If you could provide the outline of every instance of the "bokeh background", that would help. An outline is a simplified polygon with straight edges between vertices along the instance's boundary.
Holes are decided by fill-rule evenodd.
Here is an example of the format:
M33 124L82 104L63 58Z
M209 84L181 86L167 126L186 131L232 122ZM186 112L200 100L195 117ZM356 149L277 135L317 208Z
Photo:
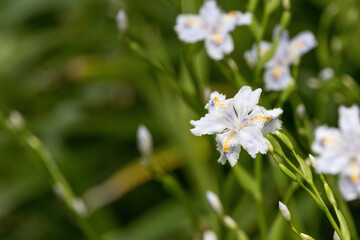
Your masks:
M256 212L251 197L238 186L229 167L217 164L218 155L213 137L191 137L189 119L199 119L200 114L179 95L173 84L179 83L190 93L195 92L185 66L190 63L194 67L203 87L209 87L232 96L239 90L232 84L230 71L207 57L202 43L186 45L179 41L174 30L176 16L182 12L197 12L203 0L123 0L1 0L0 5L0 109L7 115L15 109L26 118L26 124L44 143L54 156L59 167L69 181L77 196L83 197L89 211L88 221L95 231L107 239L142 240L199 239L200 232L194 233L182 206L139 162L139 154L136 147L136 129L141 124L145 124L153 135L155 149L152 161L177 178L189 194L205 228L219 226L205 199L205 191L211 189L219 194L226 210L254 240L257 236ZM300 98L285 104L282 119L291 134L300 144L303 155L309 153L312 134L297 115L295 107L302 101L305 105L311 128L319 124L336 125L338 104L360 104L360 94L358 85L360 62L360 47L359 2L355 0L292 0L291 4L292 18L288 28L292 37L303 30L312 30L319 42L319 46L303 57L300 67L297 90ZM12 136L1 130L0 138L0 239L85 239L61 200L54 193L52 180L42 162L24 150ZM298 189L290 206L298 229L320 239L332 239L333 230L325 217L306 194ZM278 212L277 203L289 183L286 177L265 157L263 186L268 222L272 221ZM244 51L250 49L254 40L247 27L240 27L234 32L235 50L231 55L248 82L253 81L253 72L242 59ZM119 9L123 9L128 13L129 27L125 33L118 33L115 18ZM218 0L218 4L225 10L246 10L247 1ZM275 13L271 16L265 38L271 41L271 33L283 10L280 3ZM179 78L174 79L154 69L149 60L163 64ZM335 69L335 77L328 81L319 80L318 74L325 66ZM356 201L349 204L360 231L360 204ZM240 161L251 172L253 165L252 159L243 151ZM284 224L284 239L296 239ZM264 93L271 99L276 99L279 93ZM256 15L261 18L262 6L261 0ZM332 178L332 185L336 187L336 178ZM224 230L218 227L219 234L224 234Z

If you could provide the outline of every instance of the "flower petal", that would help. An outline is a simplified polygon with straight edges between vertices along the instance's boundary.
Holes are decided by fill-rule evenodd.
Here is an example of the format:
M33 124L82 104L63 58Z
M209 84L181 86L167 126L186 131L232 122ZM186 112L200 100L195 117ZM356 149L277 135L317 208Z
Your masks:
M249 153L252 158L255 158L257 153L261 153L264 154L268 151L268 147L264 138L261 132L258 128L251 126L247 126L239 131L239 135L241 146Z
M232 130L223 133L216 136L217 145L217 149L221 154L221 155L218 161L220 163L225 164L225 158L229 162L232 167L237 163L241 149L238 132Z
M244 57L246 61L250 67L254 67L257 63L257 61L258 49L257 44L253 44L252 49L244 52ZM261 41L260 44L260 53L259 51L260 57L264 56L266 52L270 49L271 45L269 42L265 41Z
M215 110L221 110L226 108L227 106L226 96L223 94L218 93L220 92L215 91L210 94L210 99L208 103L206 104L205 109L207 109L210 113Z
M322 154L318 157L316 158L315 167L316 171L320 173L335 174L339 173L340 172L346 167L350 160L349 158L340 152L334 152L336 151L329 152L329 151Z
M282 33L281 37L274 54L271 59L267 62L265 66L268 68L273 68L277 66L286 66L290 64L289 60L288 59L289 39L289 35L288 31L284 30ZM280 28L279 27L275 27L273 34L275 38L280 30Z
M237 25L250 25L252 22L252 14L248 12L242 13L238 11L237 14L237 22L236 20Z
M312 149L315 153L320 154L324 154L327 152L336 152L341 151L342 147L343 139L341 133L337 128L334 128L323 126L319 127L315 130L315 139L312 145Z
M317 41L313 33L309 31L305 31L300 33L293 38L290 43L289 53L289 62L293 62L298 58L299 58L306 53L317 46Z
M285 66L279 65L277 66L273 66L269 68L266 69L264 75L265 89L268 91L280 91L286 89L287 87L290 83L292 79L291 75L290 74L290 70L288 66Z
M254 126L258 128L262 131L263 134L269 133L269 132L273 133L276 131L281 129L282 120L276 119L283 113L283 109L277 108L271 110L267 110L263 107L259 106L255 106L248 118L248 122L247 126Z
M194 135L199 136L206 134L210 134L219 133L223 132L225 129L230 127L228 122L224 115L216 112L212 112L214 113L209 113L207 114L199 120L196 121L192 120L190 122L194 127L194 128L190 130Z
M234 45L232 37L228 34L223 35L215 34L210 36L205 39L205 46L207 53L209 57L215 60L219 60L223 59L224 55L226 55L232 52L234 48Z
M216 1L212 0L207 0L200 9L200 15L204 22L206 26L208 26L212 28L217 26L217 25L222 13L221 12L220 8L218 8Z
M338 187L342 196L346 201L350 201L358 199L360 195L360 182L354 184L349 175L345 172L341 174L339 178Z
M351 141L359 137L360 133L360 122L359 109L357 105L354 105L348 108L344 106L340 106L339 111L339 126L344 137Z
M258 104L262 89L259 88L253 91L252 91L251 87L247 86L243 86L239 91L234 97L233 102L234 107L237 113L238 118L241 119L247 114Z
M191 14L182 14L177 17L176 22L175 30L177 33L180 40L187 43L192 43L205 39L208 33L202 22L202 20L199 16Z

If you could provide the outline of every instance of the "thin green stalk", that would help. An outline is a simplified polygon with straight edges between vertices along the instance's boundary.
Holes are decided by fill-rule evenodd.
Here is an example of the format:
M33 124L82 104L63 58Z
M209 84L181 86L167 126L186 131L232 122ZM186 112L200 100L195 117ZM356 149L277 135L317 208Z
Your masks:
M262 183L261 185L262 179L262 155L258 154L256 158L255 159L255 178L257 187L260 194L260 196L258 199L254 199L256 200L257 210L257 214L259 225L261 237L263 240L267 239L267 227L265 211L263 198L262 193Z
M336 200L338 204L340 209L347 221L353 239L355 240L359 240L359 238L357 230L354 219L347 204L342 197L337 188L333 178L331 177L332 178L327 178L327 182L328 182L332 189Z
M20 144L25 147L25 150L30 151L35 153L36 155L44 164L59 191L63 200L73 216L74 216L76 222L86 237L93 240L98 240L99 238L95 233L88 223L82 214L86 214L86 212L80 212L76 207L77 203L83 204L82 200L76 197L75 196L72 189L70 185L58 167L55 160L50 153L39 139L33 135L30 131L26 129L22 126L21 129L13 129L9 128L5 118L2 112L0 111L0 126L10 133L14 135ZM82 205L81 207L86 207Z
M170 192L183 204L185 211L188 215L191 220L193 227L196 231L200 229L200 224L199 220L198 215L194 209L190 199L186 192L176 178L169 174L163 173L157 170L150 166L149 167L149 168L153 174L156 179Z

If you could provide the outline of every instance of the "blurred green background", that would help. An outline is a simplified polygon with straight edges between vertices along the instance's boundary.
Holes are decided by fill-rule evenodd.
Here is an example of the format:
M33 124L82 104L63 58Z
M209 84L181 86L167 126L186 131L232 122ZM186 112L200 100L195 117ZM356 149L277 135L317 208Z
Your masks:
M160 61L175 72L181 85L191 93L193 89L186 70L184 53L190 53L198 76L203 85L232 96L239 90L225 79L229 73L207 57L201 43L186 45L179 41L174 30L176 16L182 12L197 12L203 2L199 0L123 0L1 0L0 5L0 109L7 115L13 110L19 111L25 117L27 126L47 145L77 195L83 197L90 210L88 219L93 229L107 239L144 240L177 239L200 239L200 233L194 233L180 203L159 183L151 180L151 175L138 163L139 155L136 146L136 131L139 124L145 124L153 134L155 149L154 160L178 179L190 195L204 226L213 228L218 224L205 201L205 191L211 189L219 193L226 210L252 238L256 240L256 216L252 200L237 184L228 166L222 166L216 163L218 156L213 137L191 137L189 120L201 117L177 93L169 76L154 70L150 64L128 48L129 37L139 45L145 56L155 61ZM360 63L360 47L359 2L347 0L293 0L292 5L292 19L288 28L292 36L303 30L312 30L319 42L318 48L305 55L300 66L298 84L299 99L285 105L282 119L293 136L300 142L303 153L309 152L311 141L297 128L295 106L303 100L313 126L320 124L337 125L337 105L360 103L360 92L349 94L349 90L357 91ZM61 200L54 194L52 181L42 163L37 158L26 153L12 137L0 131L0 239L85 239ZM333 231L326 218L303 191L299 190L291 207L298 228L318 239L331 239ZM264 192L268 222L272 221L277 213L277 203L289 182L265 157L264 162ZM247 27L240 27L234 32L235 50L231 55L248 82L252 81L252 72L243 59L244 51L251 48L254 40ZM118 34L115 17L119 9L125 9L129 18L129 30L124 34ZM226 11L237 9L245 12L247 1L218 0L218 4ZM336 72L333 80L326 82L317 79L319 71L326 67L332 67ZM278 23L282 8L280 4L278 10L271 16L265 39L270 40L273 27ZM349 204L360 227L360 204L355 202ZM252 159L243 151L240 159L246 168L252 170ZM284 224L285 239L296 239ZM271 99L276 99L278 93L265 93ZM256 16L261 17L261 2Z

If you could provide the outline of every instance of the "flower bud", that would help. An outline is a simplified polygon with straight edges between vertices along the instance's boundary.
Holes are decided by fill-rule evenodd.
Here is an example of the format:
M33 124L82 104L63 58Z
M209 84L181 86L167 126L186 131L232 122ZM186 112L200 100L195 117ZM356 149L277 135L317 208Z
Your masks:
M340 240L340 238L336 231L334 231L333 238L333 240Z
M143 125L141 125L138 127L137 134L137 144L139 151L142 156L147 158L151 156L153 149L153 143L152 136L148 129Z
M81 198L75 198L72 203L72 206L75 212L80 216L87 216L88 212L84 202Z
M25 124L25 122L23 116L17 111L15 110L11 112L8 119L6 123L7 127L11 130L19 130L23 128Z
M211 230L206 230L203 234L203 236L202 240L216 240L218 239L215 233Z
M306 234L302 233L300 233L300 234L302 238L302 239L307 240L313 240L315 239L310 236Z
M237 228L237 225L233 218L227 215L225 217L224 215L224 220L225 224L228 228L233 229Z
M291 222L291 216L290 212L285 204L283 204L280 200L279 203L279 209L281 213L285 220L289 223Z
M305 104L300 103L302 104L299 104L296 108L296 112L297 116L301 119L305 119L304 118L306 114L306 109L304 105Z
M316 159L313 155L309 154L309 158L308 158L310 163L312 167L316 170Z
M121 10L119 10L116 16L116 22L117 28L120 33L125 33L128 28L128 17L126 13L122 8Z
M223 207L221 202L219 198L216 194L211 191L207 191L206 195L208 203L209 203L213 211L220 216L223 215Z
M282 3L284 9L286 10L290 10L291 6L291 4L290 0L283 0Z
M326 81L327 81L333 78L334 76L334 70L332 68L328 67L323 69L322 69L319 74L319 79L325 82Z

